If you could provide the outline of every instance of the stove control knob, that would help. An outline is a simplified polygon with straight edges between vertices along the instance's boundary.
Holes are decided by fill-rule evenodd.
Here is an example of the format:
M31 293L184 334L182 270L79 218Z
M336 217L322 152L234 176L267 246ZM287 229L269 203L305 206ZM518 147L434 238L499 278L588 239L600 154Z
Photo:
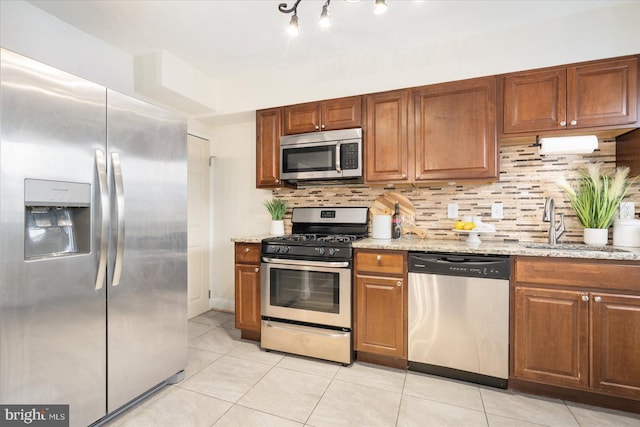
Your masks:
M274 248L274 252L277 253L279 253L281 251L281 247L279 246L275 246Z
M321 247L319 249L318 247L318 252L320 255L324 255L325 253L325 248Z
M333 248L329 248L329 255L332 256L335 254L335 249Z
M282 252L284 253L288 253L290 251L290 247L289 246L285 246L282 248Z

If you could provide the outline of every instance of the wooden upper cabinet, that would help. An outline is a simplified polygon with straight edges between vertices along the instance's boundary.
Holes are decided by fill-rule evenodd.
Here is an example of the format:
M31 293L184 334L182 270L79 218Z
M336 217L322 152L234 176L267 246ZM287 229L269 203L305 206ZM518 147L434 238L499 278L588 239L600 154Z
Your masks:
M331 130L354 128L362 127L362 96L351 97L335 99L325 101L300 104L284 107L284 133L285 135Z
M566 121L566 68L546 71L528 72L505 76L504 81L504 133L524 132L532 130L554 130L562 127L561 123Z
M594 64L571 67L567 69L567 123L568 127L580 128L601 126L630 124L637 121L638 85L638 57L626 60L608 61Z
M273 109L259 110L256 113L256 188L272 188L281 186L279 177L280 169L280 138L282 135L282 108L271 108Z
M638 57L598 61L571 66L559 67L508 74L500 78L502 93L502 124L501 133L505 135L518 134L534 134L545 131L609 128L613 126L632 126L638 122Z
M421 87L414 92L415 175L415 181L429 181L467 179L497 179L499 174L496 122L496 76Z
M365 182L371 183L407 181L409 172L408 110L409 90L399 90L376 94L366 95L364 99L365 107L364 146Z

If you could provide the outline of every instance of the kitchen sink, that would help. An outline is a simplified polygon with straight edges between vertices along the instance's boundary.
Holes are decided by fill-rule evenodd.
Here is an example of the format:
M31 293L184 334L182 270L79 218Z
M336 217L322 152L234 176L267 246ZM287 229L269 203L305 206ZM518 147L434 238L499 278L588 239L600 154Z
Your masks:
M588 246L584 244L562 244L564 243L556 244L543 244L531 243L529 244L522 244L522 246L526 248L535 249L565 251L578 251L601 252L617 253L618 252L625 253L630 251L625 250L621 249L611 246Z

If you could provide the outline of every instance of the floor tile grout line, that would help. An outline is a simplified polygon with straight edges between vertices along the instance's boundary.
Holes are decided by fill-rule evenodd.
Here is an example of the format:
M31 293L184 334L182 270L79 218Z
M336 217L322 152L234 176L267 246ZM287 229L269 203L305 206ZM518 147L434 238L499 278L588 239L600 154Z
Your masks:
M344 367L340 367L333 375L329 380L329 381L322 394L307 417L303 424L303 427L307 425L310 419L317 408L319 404L322 400L326 393L333 383L334 380L340 371ZM300 371L295 371L298 372Z
M405 371L402 389L400 395L400 400L397 411L396 415L395 426L398 427L399 418L403 402L405 395L404 391L405 391L406 384L407 380L407 371Z

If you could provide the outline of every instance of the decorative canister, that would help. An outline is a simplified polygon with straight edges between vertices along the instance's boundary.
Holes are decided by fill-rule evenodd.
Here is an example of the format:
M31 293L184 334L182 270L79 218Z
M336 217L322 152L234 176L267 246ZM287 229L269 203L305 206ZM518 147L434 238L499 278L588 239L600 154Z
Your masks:
M640 247L640 220L635 220L615 220L613 227L613 246L634 247Z

